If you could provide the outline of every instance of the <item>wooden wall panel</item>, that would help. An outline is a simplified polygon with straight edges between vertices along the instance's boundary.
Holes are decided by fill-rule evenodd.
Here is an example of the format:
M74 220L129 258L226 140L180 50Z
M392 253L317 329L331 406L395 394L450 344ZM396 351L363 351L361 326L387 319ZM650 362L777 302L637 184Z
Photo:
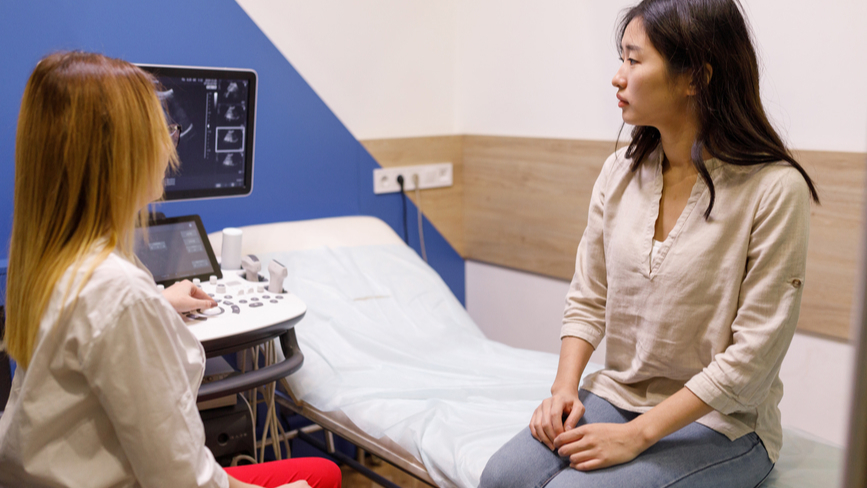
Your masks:
M569 280L574 272L575 252L586 223L591 190L605 160L614 150L615 142L504 137L466 136L464 142L465 200L464 215L467 258Z
M856 279L856 272L860 251L863 220L862 213L865 200L865 183L867 179L867 155L859 153L799 151L794 154L815 181L822 205L814 205L811 214L811 227L807 266L807 280L802 301L799 329L848 340L850 334L850 323Z
M615 142L466 135L363 141L365 146L384 167L451 160L455 165L455 187L423 193L425 214L463 257L567 280L572 277L576 248L585 227L591 189L604 161L615 149ZM867 173L867 154L799 150L796 155L816 182L823 204L813 206L806 281L798 330L848 340L858 259Z
M463 211L463 198L464 188L463 181L462 142L463 136L433 136L425 137L364 140L360 141L372 156L384 167L405 166L432 163L453 162L453 186L448 188L429 189L422 192L422 212L459 254L465 258ZM415 202L415 192L410 192L406 194Z

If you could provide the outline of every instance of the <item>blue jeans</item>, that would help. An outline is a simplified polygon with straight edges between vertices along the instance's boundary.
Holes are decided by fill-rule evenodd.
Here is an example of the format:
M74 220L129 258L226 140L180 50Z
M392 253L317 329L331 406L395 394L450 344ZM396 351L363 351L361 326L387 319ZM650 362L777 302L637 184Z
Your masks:
M745 488L758 486L773 468L763 444L754 432L732 441L725 436L697 423L693 423L664 438L628 463L587 472L583 472L570 468L568 458L562 458L532 437L529 428L523 430L496 452L488 462L481 476L480 488L508 487L523 488L537 487L556 488L574 487L583 488L660 488L664 487L715 488ZM616 408L605 400L582 389L579 396L587 410L579 423L625 423L641 415Z

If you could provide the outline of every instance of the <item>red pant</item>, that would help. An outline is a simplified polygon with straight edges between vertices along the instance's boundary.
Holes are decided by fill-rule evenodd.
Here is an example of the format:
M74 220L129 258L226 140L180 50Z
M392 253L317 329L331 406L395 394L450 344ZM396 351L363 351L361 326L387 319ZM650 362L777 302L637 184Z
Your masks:
M312 488L340 488L342 479L339 467L333 462L323 458L311 457L309 458L297 458L266 463L225 468L228 474L242 482L263 486L267 488L274 488L295 481L306 480Z

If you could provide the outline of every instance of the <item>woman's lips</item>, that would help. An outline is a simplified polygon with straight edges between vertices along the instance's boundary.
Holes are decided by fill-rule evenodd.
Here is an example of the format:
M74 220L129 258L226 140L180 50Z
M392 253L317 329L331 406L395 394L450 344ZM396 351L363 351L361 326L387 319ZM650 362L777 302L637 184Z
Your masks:
M617 95L618 103L618 107L622 108L623 107L629 104L628 103L628 102L623 99L620 95Z

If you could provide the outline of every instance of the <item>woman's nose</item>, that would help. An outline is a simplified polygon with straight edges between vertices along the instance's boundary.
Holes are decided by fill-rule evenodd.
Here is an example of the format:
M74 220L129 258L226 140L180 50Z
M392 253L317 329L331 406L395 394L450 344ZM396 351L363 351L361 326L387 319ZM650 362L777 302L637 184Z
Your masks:
M625 88L626 83L625 78L622 73L622 64L615 73L612 79L612 85L620 89Z

